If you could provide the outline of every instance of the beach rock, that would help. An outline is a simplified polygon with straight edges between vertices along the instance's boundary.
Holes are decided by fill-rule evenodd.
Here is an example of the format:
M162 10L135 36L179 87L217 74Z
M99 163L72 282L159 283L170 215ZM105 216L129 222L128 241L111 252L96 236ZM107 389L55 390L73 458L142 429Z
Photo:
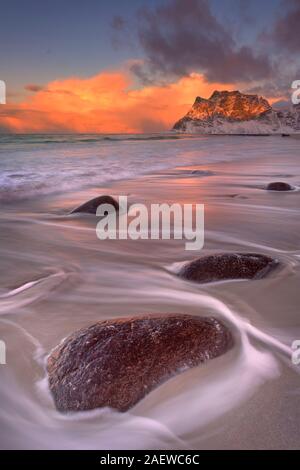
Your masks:
M99 322L72 334L53 350L48 357L47 366L50 387L57 409L64 412L69 411L87 410L102 407L111 407L121 411L128 410L158 385L172 376L224 353L232 346L233 340L230 332L220 321L211 317L202 317L179 314L169 314L165 315L147 315L130 318L122 318Z
M96 214L97 209L99 205L104 204L108 204L112 205L115 209L117 212L119 209L119 205L117 201L112 197L108 195L103 195L92 199L86 202L73 210L72 211L71 213L83 213Z
M214 172L207 170L192 170L191 174L193 175L202 176L213 176L214 174Z
M293 187L287 183L283 182L273 182L269 184L268 183L267 190L278 191L289 191L293 190Z
M227 253L223 254L218 254L202 257L195 260L184 265L178 274L181 277L188 280L201 283L205 283L224 280L237 279L256 279L264 277L269 271L277 266L278 262L270 257L261 254L247 253Z
M235 198L244 199L248 199L248 197L243 195L237 194L228 194L230 195L227 195L224 197L228 196L226 197Z

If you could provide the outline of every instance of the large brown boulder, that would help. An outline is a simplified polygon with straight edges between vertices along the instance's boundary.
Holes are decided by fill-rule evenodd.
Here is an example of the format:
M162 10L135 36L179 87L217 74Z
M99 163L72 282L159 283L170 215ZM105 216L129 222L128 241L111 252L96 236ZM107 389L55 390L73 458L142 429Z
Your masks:
M48 358L47 367L50 387L57 409L63 411L87 410L102 407L111 407L125 412L157 386L172 376L226 352L233 344L232 336L227 328L218 319L178 314L170 315L147 315L99 322L72 334L53 350Z
M219 254L211 255L199 258L191 262L185 264L178 273L179 276L185 279L201 283L205 283L224 280L237 279L255 279L262 278L278 265L278 261L265 255L250 253L226 253L224 254Z
M269 183L267 187L267 190L278 191L290 191L294 189L291 185L285 182L271 182L273 183Z
M108 204L112 205L115 209L117 212L119 209L119 203L112 197L108 195L103 195L92 199L84 203L70 212L73 214L74 213L83 213L96 214L97 209L100 205L104 204Z

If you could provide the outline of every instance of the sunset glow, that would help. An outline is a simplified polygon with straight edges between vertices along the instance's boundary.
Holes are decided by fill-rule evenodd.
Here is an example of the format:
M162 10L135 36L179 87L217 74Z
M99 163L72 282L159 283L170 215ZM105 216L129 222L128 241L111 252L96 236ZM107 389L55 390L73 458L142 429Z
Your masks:
M216 89L227 89L230 85L215 83L208 83L201 74L193 73L165 86L148 86L133 88L134 80L128 72L120 71L108 71L86 79L75 77L51 82L43 87L31 85L26 88L33 90L32 95L17 105L10 104L0 111L0 127L12 132L24 133L29 132L76 132L127 133L156 132L170 129L176 120L188 110L197 95L207 97Z

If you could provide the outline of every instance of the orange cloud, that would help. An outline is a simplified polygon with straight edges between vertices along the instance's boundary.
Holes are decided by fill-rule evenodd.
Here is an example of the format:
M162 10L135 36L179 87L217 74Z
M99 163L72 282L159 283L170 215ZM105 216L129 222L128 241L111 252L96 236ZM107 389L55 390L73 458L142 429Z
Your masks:
M126 72L119 71L102 73L89 78L71 78L54 81L43 87L30 85L29 90L36 92L19 104L2 106L0 110L0 129L18 133L37 132L114 133L132 133L161 131L170 129L176 120L183 116L192 104L197 94L207 98L215 89L225 89L231 86L206 82L202 75L194 73L175 82L164 86L146 86L142 88L134 88L133 78Z

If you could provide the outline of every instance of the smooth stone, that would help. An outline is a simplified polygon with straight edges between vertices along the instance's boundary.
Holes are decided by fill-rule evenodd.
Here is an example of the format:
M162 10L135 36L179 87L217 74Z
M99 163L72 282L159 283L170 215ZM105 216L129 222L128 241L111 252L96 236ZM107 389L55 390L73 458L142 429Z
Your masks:
M290 184L283 182L271 182L273 183L269 183L266 189L268 190L277 191L289 191L293 190L293 188Z
M97 208L102 204L108 204L112 205L115 209L117 212L119 209L119 203L112 197L108 195L103 195L92 199L84 203L78 207L74 209L71 213L83 213L96 214Z
M278 265L278 261L270 257L261 254L249 253L225 253L206 256L196 259L193 261L185 264L178 273L179 277L192 281L203 283L225 280L236 279L257 279L262 278Z
M57 409L61 412L87 410L103 407L111 407L120 411L127 411L152 390L172 376L222 354L232 347L233 343L232 335L226 326L215 318L177 314L147 315L129 318L122 318L99 322L72 334L51 352L46 363L50 387Z

